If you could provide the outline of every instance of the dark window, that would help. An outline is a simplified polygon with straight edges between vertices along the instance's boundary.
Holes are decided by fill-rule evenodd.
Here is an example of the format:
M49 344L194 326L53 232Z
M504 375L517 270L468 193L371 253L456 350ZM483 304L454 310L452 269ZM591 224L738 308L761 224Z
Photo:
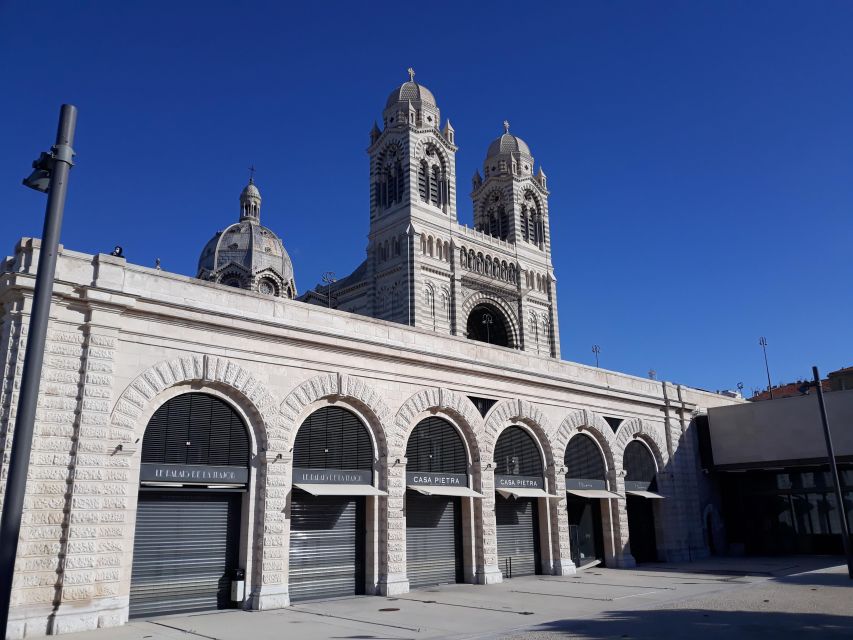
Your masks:
M461 436L455 427L445 420L435 417L430 417L423 420L415 427L408 440L406 452L408 471L415 471L466 474L468 470L467 457L463 441Z
M654 480L656 473L655 463L651 453L645 445L635 440L628 443L625 449L623 463L623 467L626 472L625 481L650 482Z
M495 453L495 473L502 475L542 476L543 472L542 460L539 449L533 437L524 429L518 426L511 426L504 430L500 435L496 444Z
M489 410L496 402L496 400L472 396L468 396L468 397L477 409L481 416L485 417Z
M567 468L566 477L574 479L587 479L606 480L605 466L601 451L590 436L580 434L570 440L566 450L564 461Z
M466 327L467 331L467 338L506 347L510 346L507 324L502 313L495 307L489 304L479 304L472 310L468 318Z
M617 431L623 420L618 418L605 416L604 419L608 424L614 433Z
M249 461L249 439L245 424L242 419L230 405L216 397L200 393L187 393L172 398L159 408L151 418L145 431L142 449L142 463L149 463L231 466L247 466Z
M324 407L312 413L302 424L297 433L294 449L294 467L305 468L348 469L372 469L374 456L372 442L366 427L362 423L351 411L337 407Z

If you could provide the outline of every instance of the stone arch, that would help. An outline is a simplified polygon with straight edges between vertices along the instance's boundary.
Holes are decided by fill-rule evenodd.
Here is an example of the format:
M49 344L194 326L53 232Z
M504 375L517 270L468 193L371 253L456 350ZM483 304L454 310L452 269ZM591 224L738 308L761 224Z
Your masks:
M651 451L659 472L664 471L668 462L667 449L660 433L655 429L654 425L640 418L633 418L625 421L619 426L614 443L614 457L618 469L622 469L622 462L625 448L632 439L640 439L648 446Z
M316 376L307 380L294 389L281 404L280 408L287 438L286 450L291 451L298 428L307 415L318 408L318 403L325 401L329 404L337 404L348 405L364 418L368 429L374 441L376 457L380 460L387 455L386 427L390 422L392 413L374 389L361 379L343 374L329 373Z
M485 292L476 291L469 295L462 306L461 317L463 323L466 322L468 317L472 311L478 304L485 303L491 304L498 308L505 317L507 324L507 331L510 341L510 348L516 349L520 348L520 335L517 314L508 303L499 297L491 295Z
M439 417L445 414L453 419L453 424L458 427L470 454L470 462L478 462L480 458L480 449L476 434L481 430L482 420L470 401L466 397L444 388L423 389L411 396L399 409L388 434L389 457L396 458L404 457L409 436L417 424L415 417L425 412L430 412Z
M549 434L551 445L560 465L563 462L567 446L570 439L579 433L584 433L593 438L601 449L608 472L617 468L614 452L614 444L615 436L607 423L600 414L587 410L578 409L570 412L556 429Z
M135 378L120 396L113 409L110 422L115 441L129 447L142 435L150 417L162 402L155 404L155 399L168 389L195 382L206 383L223 391L252 418L251 422L263 428L256 432L259 450L270 446L270 442L283 436L281 417L274 397L261 382L239 363L222 357L195 354L162 362L150 367Z
M553 471L555 461L551 444L548 434L551 430L549 422L544 413L532 403L519 399L513 399L499 402L493 406L487 414L480 437L481 449L481 460L485 463L493 463L495 447L500 434L506 427L516 424L527 427L537 440L542 450L543 456L543 466L546 476L550 475Z
M251 442L252 457L248 498L248 523L243 523L246 537L241 556L249 578L247 587L254 593L249 606L261 606L260 598L265 598L268 606L279 606L287 600L275 592L284 579L272 564L265 567L264 556L268 553L272 558L284 544L278 535L265 536L267 528L275 529L282 523L284 502L267 490L268 486L277 484L284 465L270 465L268 451L284 441L285 434L284 425L275 397L258 378L236 361L216 356L193 354L164 361L150 367L137 376L124 390L113 408L110 420L111 431L110 448L115 443L121 444L123 452L132 455L130 484L138 484L141 455L136 455L150 418L163 403L175 396L192 392L211 393L230 403L245 420ZM133 549L136 524L136 492L125 508L128 512L122 527L122 541L125 549ZM123 590L130 591L132 552L122 559ZM266 592L273 592L268 599Z

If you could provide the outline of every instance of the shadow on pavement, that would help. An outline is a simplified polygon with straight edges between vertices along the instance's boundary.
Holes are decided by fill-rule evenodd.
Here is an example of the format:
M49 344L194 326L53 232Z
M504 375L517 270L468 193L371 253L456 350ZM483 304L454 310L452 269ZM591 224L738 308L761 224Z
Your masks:
M598 639L627 638L634 640L673 640L687 638L691 640L730 640L771 638L777 640L788 638L853 638L853 617L817 614L740 611L733 612L709 610L684 609L671 610L613 611L594 619L579 620L575 619L560 620L538 625L520 635L506 636L513 638L538 637L538 632L548 638Z

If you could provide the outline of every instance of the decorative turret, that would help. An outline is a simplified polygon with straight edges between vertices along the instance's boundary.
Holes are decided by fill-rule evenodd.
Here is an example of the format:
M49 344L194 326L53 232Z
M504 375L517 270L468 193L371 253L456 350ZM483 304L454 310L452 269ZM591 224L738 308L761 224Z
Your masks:
M452 126L449 119L447 119L442 133L445 139L451 144L455 144L455 131Z
M217 233L206 245L199 260L197 278L278 297L294 298L296 294L296 289L292 264L280 238L272 231L259 223L261 196L252 176L240 196L240 216L238 222Z

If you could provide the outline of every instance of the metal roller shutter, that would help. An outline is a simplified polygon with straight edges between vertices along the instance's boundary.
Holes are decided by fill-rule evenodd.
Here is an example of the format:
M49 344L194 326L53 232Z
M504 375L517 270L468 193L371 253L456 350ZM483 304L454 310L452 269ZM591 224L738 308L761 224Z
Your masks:
M456 582L460 579L461 568L459 511L457 498L424 495L410 489L406 494L407 552L407 570L410 586L414 588Z
M497 541L499 566L505 578L538 574L538 519L536 498L522 498L508 499L498 494L496 497L495 512L497 528Z
M311 599L352 595L364 592L364 499L359 497L333 496L314 496L294 487L291 500L291 525L289 561L289 594L292 602Z
M229 607L232 572L236 567L239 532L239 509L241 494L216 492L173 492L143 491L139 493L130 594L130 617L148 616L197 611Z

